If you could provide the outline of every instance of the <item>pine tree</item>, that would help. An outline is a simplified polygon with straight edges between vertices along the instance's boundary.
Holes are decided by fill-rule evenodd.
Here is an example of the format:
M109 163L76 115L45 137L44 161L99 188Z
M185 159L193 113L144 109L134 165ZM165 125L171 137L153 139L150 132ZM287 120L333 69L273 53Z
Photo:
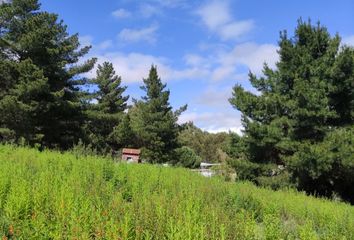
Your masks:
M113 140L116 144L116 149L120 149L124 147L129 147L133 148L135 147L139 147L137 136L134 133L132 129L130 115L129 113L125 113L122 118L121 122L116 126L115 126L113 130L112 137Z
M96 78L93 79L89 82L99 89L91 94L89 99L91 103L87 112L88 116L88 121L89 140L93 147L98 149L101 152L109 152L119 147L120 143L115 139L113 131L119 125L123 118L124 112L127 108L127 102L130 96L122 96L127 87L121 87L121 77L117 76L111 63L106 62L101 65L98 65L97 74Z
M10 141L11 140L18 141L22 138L32 145L39 142L43 137L38 121L38 116L41 112L41 108L46 105L42 98L48 91L47 79L43 76L43 72L34 65L32 64L31 60L26 60L16 64L12 64L11 77L17 81L8 89L2 87L3 93L0 99L0 110L1 114L0 123L2 130L0 134L0 140ZM1 60L0 65L5 63ZM4 64L10 67L10 64Z
M80 48L77 34L70 36L67 32L67 27L59 20L57 15L40 11L40 5L37 0L14 0L0 5L0 32L1 66L9 65L13 66L12 70L14 74L7 75L8 71L1 72L1 78L6 79L5 85L1 85L2 98L0 100L8 102L3 96L12 95L15 88L18 95L28 95L28 88L18 88L18 86L27 84L39 86L36 81L40 81L43 86L40 99L41 104L34 103L40 101L34 96L25 100L32 105L39 105L33 110L25 110L31 112L32 121L22 122L25 131L33 132L42 137L39 142L46 146L53 147L69 148L82 137L81 127L84 120L82 98L82 93L79 87L86 81L78 76L92 69L96 59L91 59L82 64L77 64L80 58L88 52L90 47ZM40 80L30 77L23 79L17 73L26 60L28 69L32 69L32 73L37 75L41 72ZM26 138L30 133L24 133L8 119L2 119L2 128L7 128L19 135ZM23 112L20 106L13 105L12 112ZM35 66L30 68L29 63ZM30 126L29 122L35 124Z
M352 172L350 165L343 166L336 157L336 153L332 153L330 159L317 158L316 162L311 156L316 151L325 153L324 143L332 132L339 128L354 125L354 97L353 93L354 61L354 49L347 46L340 48L340 39L338 35L331 37L326 28L318 24L314 26L309 22L304 22L300 20L293 38L289 39L285 31L281 33L279 44L279 52L280 60L273 71L266 64L263 71L264 77L257 77L250 72L250 81L253 87L261 93L260 95L245 91L239 84L234 87L233 96L230 100L231 104L243 114L244 135L243 140L246 147L247 158L261 169L266 164L278 164L285 165L292 176L292 180L301 189L311 192L329 196L334 191L339 192L339 184L349 184L334 180L339 167L345 172ZM257 174L265 174L260 169Z
M187 106L183 106L178 111L173 112L169 102L170 91L165 89L167 85L162 83L158 75L156 66L152 66L150 70L148 78L143 79L144 85L140 88L146 92L146 94L140 101L136 101L135 105L130 112L131 124L134 133L137 137L137 147L143 147L143 158L152 163L159 163L172 161L175 156L175 151L178 146L177 136L178 134L178 123L177 125L178 116L185 110Z

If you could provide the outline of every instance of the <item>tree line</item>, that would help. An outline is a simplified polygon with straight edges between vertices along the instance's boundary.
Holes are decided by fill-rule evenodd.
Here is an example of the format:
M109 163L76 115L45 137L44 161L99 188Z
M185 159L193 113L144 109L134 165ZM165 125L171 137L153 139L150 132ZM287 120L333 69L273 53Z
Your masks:
M252 181L257 184L274 188L293 187L314 194L330 197L334 196L354 203L354 90L354 47L342 45L339 35L332 36L324 26L299 20L293 37L289 37L286 31L281 32L278 53L280 58L274 70L265 64L261 77L249 73L249 80L254 88L254 92L246 91L240 84L234 87L230 103L241 112L244 129L242 136L232 133L209 134L190 123L180 125L176 122L181 113L186 110L187 104L174 111L169 102L170 92L160 78L156 66L152 66L141 87L145 94L141 99L132 99L133 105L128 104L129 97L125 92L127 87L122 85L122 78L115 73L112 63L106 62L98 65L95 78L83 77L95 67L97 59L81 60L89 52L90 46L81 47L77 34L69 35L66 26L55 14L42 11L37 0L14 0L0 4L0 142L21 142L40 148L70 149L79 142L91 147L101 154L109 154L124 147L141 148L145 160L152 163L168 162L187 167L197 167L202 160L210 162L226 162L235 169L238 179Z
M162 82L158 75L156 66L152 66L142 88L146 95L139 100L134 100L133 106L128 106L129 96L125 95L126 86L122 86L121 77L116 74L112 64L107 62L97 66L96 78L88 79L82 75L93 69L96 62L95 57L82 63L81 59L89 52L90 46L81 48L77 34L69 35L65 24L59 20L56 14L40 11L40 5L37 0L15 0L8 3L3 3L0 7L0 46L1 50L0 61L0 109L1 113L0 126L0 137L2 141L11 141L16 142L23 141L32 146L55 148L65 150L71 148L80 141L92 147L102 154L107 154L124 147L134 147L143 149L143 157L150 162L166 162L172 159L178 159L175 151L179 146L177 138L180 127L177 123L178 116L185 110L187 106L182 107L176 111L172 110L169 101L170 92Z

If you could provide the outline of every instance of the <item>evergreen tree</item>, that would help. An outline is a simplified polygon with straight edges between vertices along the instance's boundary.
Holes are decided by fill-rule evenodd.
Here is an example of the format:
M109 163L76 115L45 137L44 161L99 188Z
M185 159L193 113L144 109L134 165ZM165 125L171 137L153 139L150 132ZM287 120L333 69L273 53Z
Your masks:
M123 116L122 120L118 125L114 127L112 135L113 140L117 143L117 149L125 147L130 147L134 148L135 147L139 147L138 140L136 136L133 131L131 126L130 113L125 113Z
M1 111L0 125L1 129L0 134L0 140L9 141L18 141L22 138L26 140L29 144L34 144L40 142L43 137L39 124L38 114L41 114L43 106L46 104L43 100L43 96L48 92L48 88L47 79L43 76L43 72L34 65L32 64L31 60L26 60L16 64L12 64L7 60L3 61L0 61L0 65L7 67L7 71L2 72L6 74L12 72L8 75L1 74L0 81L6 84L6 78L9 79L14 80L10 87L2 86L0 96L0 113Z
M0 30L1 66L10 65L12 70L1 72L1 78L6 79L5 85L1 85L2 97L0 101L5 103L1 105L10 106L6 96L15 95L19 96L24 95L31 108L25 108L32 120L23 122L21 127L26 133L19 129L19 125L12 125L10 118L2 119L2 128L7 128L19 135L26 138L34 133L38 136L42 136L39 142L47 146L53 147L70 148L82 135L81 126L84 120L82 109L82 93L79 88L85 81L77 75L89 71L95 63L95 59L91 59L80 65L76 62L88 52L90 47L79 48L78 35L69 35L65 26L62 21L58 21L58 15L40 11L40 5L37 0L15 0L0 5ZM18 74L24 65L35 77L19 77L23 74ZM27 92L34 90L27 87L18 87L31 85L40 88L40 97ZM22 106L14 104L11 109L7 107L6 109L15 113L23 112ZM7 75L8 71L13 71L13 74Z
M286 32L281 33L278 52L280 59L275 70L270 69L266 64L263 71L264 77L257 77L250 72L250 83L262 94L258 95L244 90L239 84L234 87L233 96L230 100L231 104L243 114L244 135L243 140L246 147L247 159L261 168L264 164L278 164L285 165L290 172L293 180L299 188L309 192L330 195L334 191L339 192L340 184L348 185L349 181L344 180L336 182L335 170L338 166L343 172L350 173L353 166L337 164L336 153L331 154L331 161L320 158L315 162L311 156L312 149L325 153L323 141L339 128L353 125L354 111L353 79L354 75L354 49L347 46L340 48L340 36L331 37L326 28L318 24L314 26L309 22L304 22L300 20L293 38L289 39ZM349 134L353 130L347 130Z
M178 111L173 112L169 102L169 98L170 92L165 89L167 85L162 83L158 75L156 66L152 66L150 70L148 78L143 79L144 84L141 88L147 93L140 101L136 101L135 106L130 112L131 124L132 129L137 138L137 147L142 147L143 151L143 158L152 163L159 163L172 161L175 156L175 150L178 146L177 137L179 128L177 123L178 117L186 108L188 106L182 106Z
M127 101L130 96L122 96L127 87L121 87L121 77L117 76L111 63L106 62L101 65L98 65L97 74L96 78L92 79L90 83L96 86L98 90L91 94L89 98L90 104L87 112L88 116L88 122L89 140L93 147L98 149L101 152L108 152L118 148L120 144L115 139L113 131L115 127L117 127L122 120L124 112L127 108Z

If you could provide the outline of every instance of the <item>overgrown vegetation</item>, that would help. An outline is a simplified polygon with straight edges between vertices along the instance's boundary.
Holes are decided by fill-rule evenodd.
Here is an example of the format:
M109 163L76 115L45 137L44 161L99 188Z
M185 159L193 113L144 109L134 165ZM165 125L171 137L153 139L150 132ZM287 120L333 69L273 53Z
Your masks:
M354 208L346 204L313 198L293 191L274 191L258 188L248 183L229 183L216 178L208 179L184 169L146 165L115 163L109 159L81 156L77 153L60 153L48 151L41 152L32 149L1 145L0 150L0 235L3 239L172 239L301 239L354 239Z
M177 121L181 113L186 110L187 105L173 111L169 101L170 92L160 78L156 66L152 65L141 87L145 94L140 100L133 99L133 106L127 104L129 96L125 94L126 86L122 86L122 79L115 71L111 63L106 62L98 66L96 76L89 79L83 76L95 67L96 58L83 61L91 46L80 46L78 34L70 35L65 24L55 14L41 11L38 0L13 0L0 2L0 141L27 145L41 149L69 150L78 145L89 151L102 155L115 155L124 147L142 148L142 159L152 163L172 163L179 166L194 168L202 161L227 163L235 169L238 179L251 181L261 186L266 186L276 189L293 187L311 194L339 199L354 203L354 84L354 48L342 45L339 35L331 36L325 27L300 20L293 37L289 38L286 31L282 31L279 42L279 61L274 69L264 66L263 76L248 75L256 93L247 91L240 85L235 85L230 103L243 114L244 136L231 133L210 134L190 123L179 125Z
M86 73L94 67L96 59L90 59L79 65L79 60L88 53L90 46L81 48L78 39L78 34L72 35L68 34L66 25L54 14L39 11L40 5L37 0L16 0L8 2L0 3L0 108L1 113L0 124L1 132L6 134L0 138L10 138L18 142L24 139L28 144L65 149L71 148L84 135L81 126L85 123L84 107L82 102L83 94L80 88L87 81L80 74Z

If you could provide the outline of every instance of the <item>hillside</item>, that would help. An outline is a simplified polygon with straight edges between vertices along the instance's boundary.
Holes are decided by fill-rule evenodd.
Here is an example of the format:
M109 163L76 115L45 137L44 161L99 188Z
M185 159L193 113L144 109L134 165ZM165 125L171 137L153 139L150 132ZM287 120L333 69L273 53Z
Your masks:
M354 239L354 207L341 203L308 197L301 193L290 191L272 191L258 188L248 183L228 183L216 178L207 179L185 169L169 168L148 165L118 164L104 158L84 157L71 153L62 153L48 151L40 152L34 149L0 146L0 238L5 239L184 239Z

